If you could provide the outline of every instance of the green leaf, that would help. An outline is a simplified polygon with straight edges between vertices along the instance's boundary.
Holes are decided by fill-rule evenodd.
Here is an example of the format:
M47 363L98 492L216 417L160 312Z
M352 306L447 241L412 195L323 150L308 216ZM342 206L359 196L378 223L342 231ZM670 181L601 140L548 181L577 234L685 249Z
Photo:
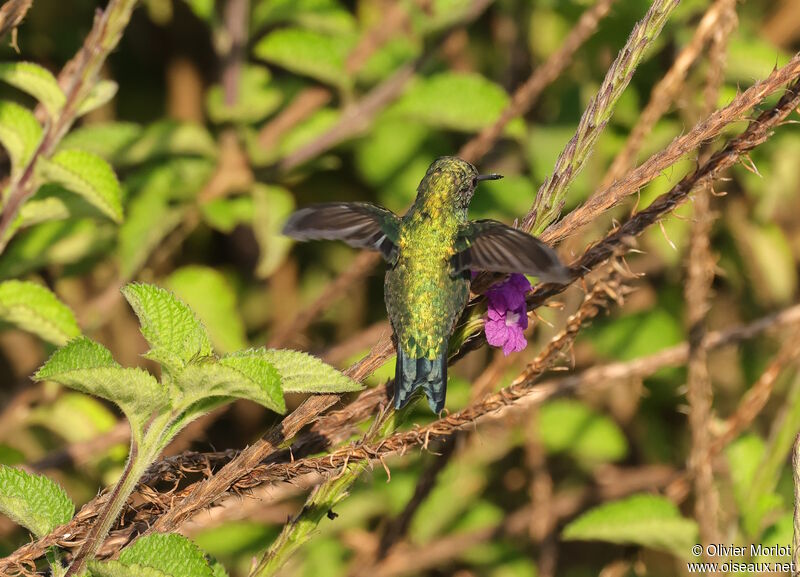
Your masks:
M725 450L725 454L729 467L735 500L740 510L747 502L751 486L757 470L762 462L765 451L765 442L756 434L746 434L732 442Z
M89 573L89 577L180 577L180 574L172 575L150 567L144 567L136 564L126 565L116 560L112 560L100 562L92 560L88 562Z
M148 187L132 200L128 207L128 215L119 230L118 250L121 277L127 280L132 278L145 263L152 252L170 232L180 224L184 211L180 208L170 207L160 187Z
M74 149L79 149L99 155L113 164L117 163L117 158L142 135L143 130L140 125L129 122L110 122L108 123L97 123L87 124L70 131L62 140L59 146L59 150Z
M612 462L623 458L627 452L627 443L625 437L617 425L612 419L596 413L579 401L564 399L547 402L541 407L539 417L539 434L543 444L549 452L556 453L568 452L581 460L592 462Z
M69 521L74 513L74 505L63 489L53 481L42 475L35 475L4 465L0 465L0 511L17 523L25 527L38 537L48 534L55 528Z
M259 41L254 48L255 56L299 74L306 75L323 82L337 86L347 86L350 81L345 71L346 57L356 42L353 36L332 36L300 28L284 28L276 30Z
M36 64L28 62L15 62L11 63L0 63L0 80L12 85L29 94L41 102L52 118L64 107L66 99L54 76L47 70Z
M253 29L260 29L284 22L296 23L303 27L323 32L336 33L342 33L353 32L356 27L355 17L336 0L261 0L253 6L252 23Z
M188 266L176 270L166 281L166 286L191 307L207 329L214 347L221 352L230 352L246 347L245 328L237 310L236 295L226 278L215 269L201 266Z
M139 318L142 333L152 347L145 356L162 364L168 371L175 373L194 360L212 355L212 347L205 329L189 307L168 291L154 285L134 283L125 286L121 291Z
M215 4L214 0L185 0L192 11L198 18L207 22L211 22L214 15Z
M117 157L116 161L123 165L139 164L160 157L178 155L193 155L213 158L216 154L216 145L213 138L205 127L194 123L181 123L173 121L162 121L148 125L137 141L129 146Z
M125 565L133 565L157 569L167 575L172 575L176 577L213 577L212 571L201 550L188 539L178 534L160 534L156 533L139 538L131 545L127 547L120 553L119 562Z
M261 66L248 66L243 69L240 79L236 104L230 107L225 104L223 91L221 86L217 85L208 90L207 105L209 118L216 123L228 122L247 123L255 123L265 118L276 110L283 100L283 93L270 83L271 77L268 68Z
M118 90L118 84L111 80L100 80L91 90L78 108L77 113L78 118L104 105L112 99L116 94Z
M282 187L258 184L253 187L252 194L254 205L253 228L260 251L256 274L259 278L267 278L280 266L294 242L282 233L282 227L295 206L294 198L290 192Z
M238 196L231 198L218 198L202 204L201 209L204 220L211 227L224 233L231 233L238 225L252 222L254 217L254 204L252 196Z
M33 198L25 203L21 208L13 226L14 230L28 227L45 222L55 220L63 220L69 218L71 215L70 209L64 199L57 196L46 196L42 198Z
M502 111L510 101L508 94L498 85L477 74L461 74L447 72L420 79L412 85L390 110L392 114L413 119L434 127L466 132L475 132L496 121ZM508 125L508 132L518 136L524 132L524 127L519 120Z
M338 393L362 390L364 386L360 383L351 379L333 367L313 356L300 351L271 349L259 349L252 352L257 354L276 368L281 378L281 386L285 392L324 393Z
M252 400L271 410L280 413L285 413L285 405L280 385L280 377L274 367L258 356L246 351L222 358L217 361L209 361L192 364L183 369L176 383L181 392L181 398L176 400L176 406L188 407L202 400L220 397L232 397Z
M28 423L40 425L52 431L70 443L77 443L93 439L109 431L116 425L118 418L110 409L107 404L92 396L76 392L67 392L60 395L52 402L42 404L34 409L29 418ZM96 457L101 457L105 452L98 452Z
M12 102L0 101L0 142L8 153L12 168L11 175L13 179L27 164L41 141L42 131L40 124L29 110Z
M596 540L622 544L636 544L659 550L670 552L681 558L690 556L690 547L697 542L697 524L693 521L682 517L676 506L665 497L648 494L638 494L618 501L601 505L585 513L567 525L563 530L562 538L566 540Z
M111 354L105 347L85 337L80 337L70 341L67 345L56 351L34 376L37 381L50 380L75 389L113 402L119 406L130 422L135 436L140 440L145 425L153 413L164 409L169 403L164 387L148 372L137 368L123 368L115 362Z
M47 341L57 345L64 345L72 338L80 335L80 331L72 311L65 305L47 288L35 283L26 281L11 280L0 283L0 319L13 324L24 330L32 333Z
M119 182L111 166L101 157L92 153L80 150L64 150L56 153L51 159L40 159L41 174L49 181L55 182L78 194L115 222L121 222L123 217L121 201L122 194Z
M103 227L93 219L84 218L59 221L45 222L24 232L6 250L0 259L0 278L17 278L40 267L50 264L72 264L90 256L103 253L110 248L113 230L109 227Z

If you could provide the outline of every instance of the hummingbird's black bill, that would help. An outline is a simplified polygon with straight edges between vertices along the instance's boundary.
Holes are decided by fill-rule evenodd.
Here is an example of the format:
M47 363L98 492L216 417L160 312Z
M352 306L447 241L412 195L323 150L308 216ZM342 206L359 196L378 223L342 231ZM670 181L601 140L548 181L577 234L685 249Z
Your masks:
M491 173L489 174L477 175L479 176L475 177L477 182L480 182L490 180L498 180L503 178L503 175L495 173Z

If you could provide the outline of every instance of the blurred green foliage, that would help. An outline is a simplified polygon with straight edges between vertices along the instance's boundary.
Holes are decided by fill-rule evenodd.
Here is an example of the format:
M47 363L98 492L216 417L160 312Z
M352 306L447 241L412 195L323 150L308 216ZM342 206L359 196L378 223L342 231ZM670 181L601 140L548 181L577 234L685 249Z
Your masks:
M104 344L123 365L153 368L132 316L118 297L118 287L136 279L167 287L197 311L216 350L223 353L267 344L279 334L289 334L280 345L323 355L343 343L336 365L360 358L373 343L350 339L384 318L381 270L351 286L301 331L285 331L356 257L352 250L327 243L294 246L279 230L294 208L331 200L374 201L400 213L408 206L427 167L438 156L451 154L499 116L529 74L557 50L590 3L585 0L498 0L471 19L472 1L250 0L245 44L231 73L231 32L225 13L230 0L145 0L137 11L82 111L86 113L39 168L42 185L21 211L0 262L0 365L4 411L0 415L0 464L28 464L111 433L120 415L110 404L48 384L33 385L28 378L53 350L81 332ZM677 507L663 495L665 481L605 499L604 476L619 480L659 466L673 473L685 470L691 441L685 414L686 370L670 367L643 379L604 383L601 391L547 402L537 410L485 425L467 435L412 519L402 549L413 568L449 543L449 553L409 571L417 575L457 574L499 577L536 575L541 560L555 551L558 575L595 575L615 560L663 575L679 573L698 532L690 499ZM712 245L719 263L707 324L713 329L749 321L797 302L800 249L800 132L788 125L751 154L752 166L739 165L715 187ZM505 174L503 181L482 184L471 207L471 218L522 219L630 31L650 4L644 0L619 0L560 77L547 87L530 112L513 120L478 168ZM692 206L686 206L643 234L628 262L640 277L626 303L582 331L574 346L574 370L651 355L688 339L683 298ZM787 544L791 537L792 483L787 459L800 416L799 382L784 375L753 425L727 447L715 475L726 538L737 544ZM44 121L60 111L64 96L53 75L74 55L89 30L96 2L35 2L18 32L19 54L4 43L0 76L0 134L6 174L15 179L35 152ZM415 453L388 460L391 482L380 467L365 476L284 571L288 575L354 575L371 561L385 527L402 512L434 457ZM708 2L686 0L677 8L636 72L581 174L569 189L565 211L588 199L625 143L657 83L689 40ZM739 26L730 39L719 106L790 58L800 48L800 35L785 33L775 22L789 17L800 31L800 3L755 0L737 6ZM242 513L203 514L187 531L196 545L223 561L231 575L248 575L251 559L270 545L284 522L242 498ZM766 367L779 344L771 336L709 354L717 430ZM178 441L177 449L244 448L277 419L239 403ZM119 440L49 471L79 506L116 478L126 459ZM639 162L697 122L709 63L702 58L691 70L681 95L645 140ZM675 184L698 160L692 153L640 191L639 198L598 219L562 246L567 260ZM451 371L447 409L452 412L469 404L473 384L491 359L479 350ZM541 469L543 461L555 504L580 501L554 517L547 540L528 526ZM360 127L350 113L403 66L419 63L409 83ZM506 387L554 331L537 322L529 347L491 384ZM303 493L260 493L284 516L302 506ZM9 553L29 539L27 532L0 524L0 554ZM345 126L339 139L287 171L287 160ZM564 310L541 313L559 328L581 300L578 289L563 296ZM374 386L392 376L394 363L387 363L367 382ZM324 96L301 111L292 108L311 89ZM409 419L421 425L434 417L419 409ZM382 575L404 574L396 560ZM724 139L741 131L739 122L725 131Z

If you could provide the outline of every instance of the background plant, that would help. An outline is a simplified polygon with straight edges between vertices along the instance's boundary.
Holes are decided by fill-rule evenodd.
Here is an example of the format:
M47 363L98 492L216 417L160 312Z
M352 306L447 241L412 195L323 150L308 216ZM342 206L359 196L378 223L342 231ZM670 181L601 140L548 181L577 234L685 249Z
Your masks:
M86 552L96 575L179 575L179 567L198 575L332 574L623 575L643 568L652 574L684 572L694 542L787 544L791 539L792 473L788 458L797 425L797 271L798 135L792 123L800 71L797 2L669 1L336 1L230 0L225 2L111 1L93 19L93 3L64 6L13 0L0 5L0 32L20 48L6 47L0 71L0 142L7 155L0 243L0 347L5 395L0 424L0 509L16 523L0 523L1 573L58 572ZM507 178L483 185L470 214L535 228L571 262L576 283L534 289L527 299L532 318L527 350L506 358L483 346L484 299L477 294L455 337L447 415L437 418L413 407L402 424L384 410L393 352L382 303L382 272L376 258L328 243L294 247L278 231L292 208L325 199L374 200L402 213L425 169L436 156L457 153ZM289 372L265 346L311 351L347 374ZM166 346L156 327L162 305L184 319ZM321 381L370 386L357 396L336 394ZM120 512L106 542L87 540ZM120 481L131 499L95 493ZM474 285L479 294L495 279L480 277ZM140 317L142 339L124 298Z

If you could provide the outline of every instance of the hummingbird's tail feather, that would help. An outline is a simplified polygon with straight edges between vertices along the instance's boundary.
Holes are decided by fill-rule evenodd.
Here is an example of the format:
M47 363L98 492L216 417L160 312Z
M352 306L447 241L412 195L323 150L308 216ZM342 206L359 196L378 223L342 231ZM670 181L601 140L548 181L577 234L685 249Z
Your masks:
M447 372L447 348L434 360L423 358L412 358L406 355L398 342L394 391L395 395L395 408L399 410L408 404L415 390L420 387L424 390L430 407L434 413L438 414L443 410L446 396Z

